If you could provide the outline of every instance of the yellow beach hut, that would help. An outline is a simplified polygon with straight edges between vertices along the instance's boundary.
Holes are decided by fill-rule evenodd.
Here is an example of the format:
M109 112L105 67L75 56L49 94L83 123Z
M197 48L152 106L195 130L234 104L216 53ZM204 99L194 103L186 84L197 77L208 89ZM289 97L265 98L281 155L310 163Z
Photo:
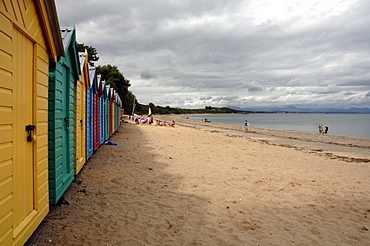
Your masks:
M54 1L42 0L9 0L0 2L0 245L23 245L48 213L49 204L48 187L48 79L49 59L56 61L58 56L65 55L62 43L56 9Z
M78 79L76 87L75 104L75 123L76 127L75 144L75 174L77 175L83 166L86 162L86 119L85 121L86 115L86 95L87 89L90 85L89 77L88 56L86 49L85 52L79 52L79 59L81 71L81 75L79 81Z

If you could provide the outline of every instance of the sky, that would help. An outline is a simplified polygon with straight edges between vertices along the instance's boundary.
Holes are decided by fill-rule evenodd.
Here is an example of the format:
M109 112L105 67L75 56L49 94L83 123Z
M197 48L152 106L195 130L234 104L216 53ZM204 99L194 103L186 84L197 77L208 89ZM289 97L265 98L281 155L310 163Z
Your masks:
M56 0L60 27L76 26L77 42L96 48L100 59L95 65L112 65L117 67L131 84L130 89L140 103L183 108L194 108L234 106L244 108L294 105L300 107L328 107L335 108L370 107L370 0L364 0L211 0L78 0Z

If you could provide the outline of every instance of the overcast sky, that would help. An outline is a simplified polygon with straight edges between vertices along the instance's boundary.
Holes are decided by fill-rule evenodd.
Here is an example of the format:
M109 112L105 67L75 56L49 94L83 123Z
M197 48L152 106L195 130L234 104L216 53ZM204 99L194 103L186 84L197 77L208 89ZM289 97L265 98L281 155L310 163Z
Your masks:
M116 66L132 84L130 88L140 103L185 108L202 108L206 106L236 106L245 108L257 106L276 106L295 105L301 107L370 107L370 0L364 0L174 0L56 0L60 25L65 28L75 23L77 31L77 41L96 48L100 59L95 65L105 65L110 64Z

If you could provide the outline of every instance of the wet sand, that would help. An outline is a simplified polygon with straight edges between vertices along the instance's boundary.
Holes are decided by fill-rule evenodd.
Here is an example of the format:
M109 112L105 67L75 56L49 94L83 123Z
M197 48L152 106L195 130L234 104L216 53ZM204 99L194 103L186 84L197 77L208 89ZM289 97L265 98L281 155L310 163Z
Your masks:
M353 138L257 128L250 127L246 134L243 127L187 120L176 116L160 116L164 120L176 119L176 127L159 127L147 125L136 125L131 122L121 125L120 129L110 140L118 146L102 145L86 164L67 191L60 205L50 207L50 212L26 245L366 245L370 243L370 139Z

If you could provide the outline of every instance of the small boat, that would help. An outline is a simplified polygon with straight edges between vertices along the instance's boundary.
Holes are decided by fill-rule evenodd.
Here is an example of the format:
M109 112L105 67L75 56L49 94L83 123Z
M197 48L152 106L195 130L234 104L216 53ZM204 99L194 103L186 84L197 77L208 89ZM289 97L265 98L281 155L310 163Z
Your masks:
M203 118L202 121L205 122L209 122L207 123L211 122L211 121L205 118Z

